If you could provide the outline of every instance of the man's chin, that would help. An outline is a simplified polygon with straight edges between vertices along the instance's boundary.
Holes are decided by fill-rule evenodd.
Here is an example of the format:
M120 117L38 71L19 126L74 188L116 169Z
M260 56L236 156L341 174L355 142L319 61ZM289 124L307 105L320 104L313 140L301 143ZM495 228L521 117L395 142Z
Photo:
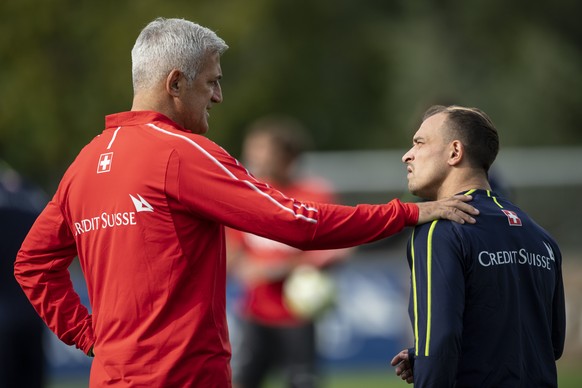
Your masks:
M205 135L209 130L209 127L207 126L199 126L196 128L191 131L195 134L201 135Z
M419 197L421 193L420 190L419 190L413 186L412 187L409 183L408 188L409 192L413 195Z
M419 189L416 189L409 187L409 192L413 195L423 200L425 200L430 201L435 199L433 195L432 197L430 194L423 191Z

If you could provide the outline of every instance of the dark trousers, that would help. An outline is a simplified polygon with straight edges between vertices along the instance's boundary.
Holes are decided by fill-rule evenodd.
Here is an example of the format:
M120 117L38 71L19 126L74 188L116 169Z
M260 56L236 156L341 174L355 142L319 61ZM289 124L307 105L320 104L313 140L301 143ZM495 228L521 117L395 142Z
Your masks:
M268 326L253 321L246 321L242 324L240 341L233 350L233 374L234 386L238 388L259 388L269 372L279 367L289 388L313 388L317 386L316 353L315 328L313 323L307 323L303 325L290 327Z

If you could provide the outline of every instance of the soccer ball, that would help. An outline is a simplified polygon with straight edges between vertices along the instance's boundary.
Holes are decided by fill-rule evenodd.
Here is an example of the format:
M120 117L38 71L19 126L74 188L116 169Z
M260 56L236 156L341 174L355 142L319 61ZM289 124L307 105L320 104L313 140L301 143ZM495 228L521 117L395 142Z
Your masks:
M283 287L283 294L286 307L298 317L304 319L312 319L319 315L334 304L336 293L335 285L331 277L322 271L312 266L306 265L301 265L294 269L290 275L286 280Z

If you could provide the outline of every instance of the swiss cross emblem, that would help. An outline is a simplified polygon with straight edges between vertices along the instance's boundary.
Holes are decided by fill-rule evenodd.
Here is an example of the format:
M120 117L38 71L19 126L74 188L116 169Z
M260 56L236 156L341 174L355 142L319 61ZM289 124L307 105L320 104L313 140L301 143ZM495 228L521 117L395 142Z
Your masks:
M105 173L110 171L111 169L113 154L113 152L108 152L110 153L105 153L100 155L97 168L97 173Z
M506 210L502 210L503 213L507 216L508 220L510 226L522 226L522 224L521 220L514 211Z

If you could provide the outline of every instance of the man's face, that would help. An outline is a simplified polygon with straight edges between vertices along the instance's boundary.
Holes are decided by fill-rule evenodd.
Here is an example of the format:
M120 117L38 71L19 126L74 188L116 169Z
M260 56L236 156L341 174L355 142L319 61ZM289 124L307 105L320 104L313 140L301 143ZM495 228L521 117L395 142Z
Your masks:
M209 112L213 104L222 102L222 93L219 81L222 76L220 64L220 56L217 52L206 56L198 73L195 79L189 83L182 79L182 84L184 88L184 92L180 95L180 105L179 114L184 127L196 134L205 134L209 128L208 122Z
M285 160L284 156L276 146L273 140L269 134L256 134L246 139L243 145L243 158L246 166L253 175L261 179L265 179L271 181L276 181L285 178L288 172L288 164Z
M411 193L421 198L432 200L437 199L439 190L447 175L448 171L449 144L445 142L445 138L444 133L446 130L443 125L447 117L445 113L440 113L430 117L424 121L413 137L413 147L402 157L402 161L407 165L407 170L408 188Z

